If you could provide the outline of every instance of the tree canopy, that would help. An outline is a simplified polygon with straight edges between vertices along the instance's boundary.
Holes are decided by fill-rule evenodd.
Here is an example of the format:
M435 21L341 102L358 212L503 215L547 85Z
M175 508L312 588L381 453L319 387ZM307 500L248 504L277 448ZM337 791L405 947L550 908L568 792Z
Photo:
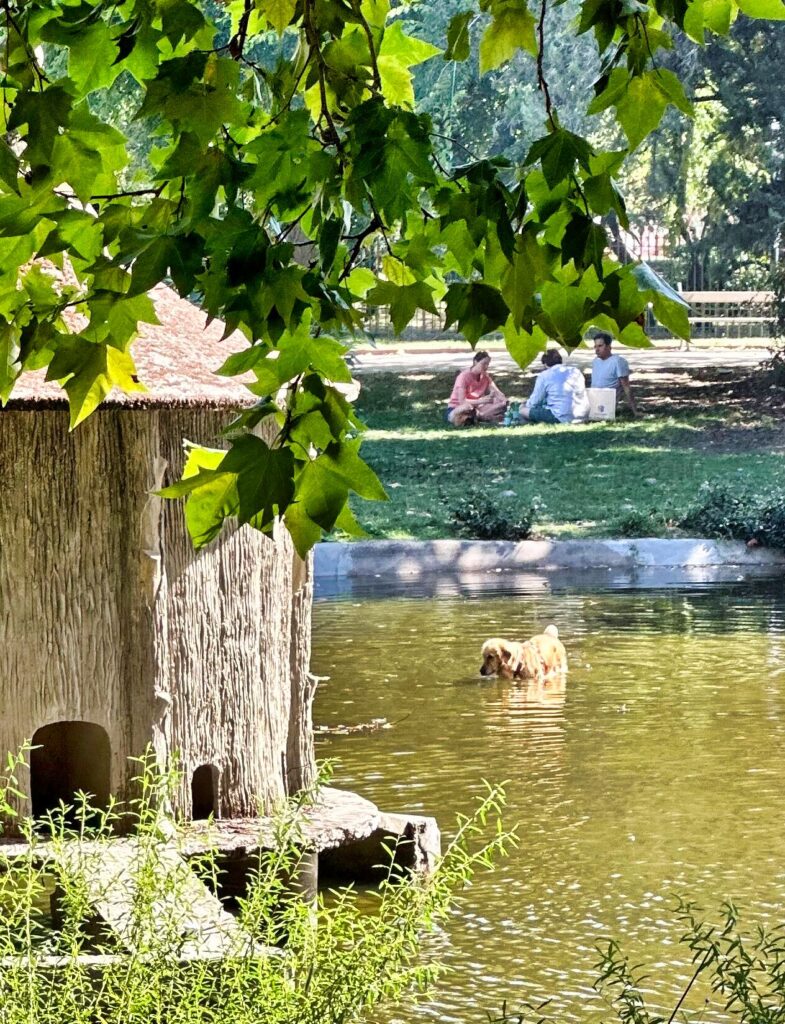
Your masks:
M256 405L232 423L229 451L191 448L184 479L167 494L189 496L199 545L213 538L229 516L268 532L282 515L301 554L331 528L357 529L346 502L350 490L371 499L384 497L382 486L359 456L362 426L335 385L349 378L344 356L368 305L388 305L396 331L444 299L446 327L454 323L473 345L487 332L501 330L511 355L524 367L549 338L574 348L589 324L609 329L628 345L647 343L637 319L648 303L675 335L689 333L684 308L608 256L603 217L627 218L616 180L626 159L638 151L668 109L693 114L679 74L665 59L682 36L698 46L727 32L736 18L785 18L784 0L581 0L573 34L593 36L598 68L587 98L582 88L558 96L549 83L547 46L552 0L451 1L442 49L412 33L412 24L385 0L231 0L223 5L195 0L2 0L4 137L0 144L0 396L6 402L21 371L42 368L67 391L73 427L89 415L113 387L138 390L132 346L138 323L155 318L148 289L164 280L249 341L246 349L229 357L219 373L251 376ZM414 73L423 64L458 69L476 46L480 75L498 74L522 58L530 62L543 116L540 133L516 164L501 156L478 158L464 139L447 139L452 123L415 108ZM580 126L598 115L617 123L619 144L594 144ZM153 140L147 168L135 180L129 136ZM269 416L277 421L276 438L268 445L253 429ZM66 261L70 274L58 277L46 269ZM83 314L76 325L62 316L68 306ZM123 103L132 116L116 126Z

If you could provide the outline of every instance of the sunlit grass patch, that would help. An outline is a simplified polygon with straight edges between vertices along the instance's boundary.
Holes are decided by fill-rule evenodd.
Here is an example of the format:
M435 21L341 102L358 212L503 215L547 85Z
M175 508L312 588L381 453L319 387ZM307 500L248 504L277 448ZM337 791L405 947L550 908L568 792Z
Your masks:
M377 373L365 375L359 403L360 416L369 424L362 452L381 478L390 496L389 503L354 502L355 511L370 536L432 539L453 536L452 513L469 488L483 490L489 504L504 504L509 510L535 508L534 534L546 536L610 536L623 513L631 524L655 508L658 514L650 516L652 535L672 532L671 524L684 515L704 481L715 480L754 490L768 490L783 479L783 455L760 446L751 451L715 451L705 437L723 421L721 408L683 419L675 416L562 426L537 425L508 428L493 426L456 430L444 424L443 414L454 373L402 374ZM523 377L519 374L514 392L526 393Z

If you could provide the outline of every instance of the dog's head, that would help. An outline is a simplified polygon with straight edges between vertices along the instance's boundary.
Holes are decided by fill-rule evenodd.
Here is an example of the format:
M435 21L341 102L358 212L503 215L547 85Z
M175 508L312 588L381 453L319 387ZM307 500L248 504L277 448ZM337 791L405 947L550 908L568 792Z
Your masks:
M485 642L482 648L482 663L479 673L484 676L499 676L505 678L536 678L541 675L541 663L535 647L530 643L517 643L498 638L494 638Z
M483 676L491 676L499 674L499 670L502 664L502 659L500 645L502 641L496 639L486 640L481 649L482 659L482 663L480 667L480 674Z
M515 672L517 667L518 657L516 649L520 646L499 638L494 638L486 641L482 648L482 662L479 673L484 676L500 676L511 678Z

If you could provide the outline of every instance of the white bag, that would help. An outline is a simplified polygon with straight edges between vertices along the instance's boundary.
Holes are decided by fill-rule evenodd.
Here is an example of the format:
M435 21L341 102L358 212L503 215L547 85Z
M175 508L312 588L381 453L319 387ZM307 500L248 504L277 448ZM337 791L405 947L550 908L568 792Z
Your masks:
M611 421L615 420L617 393L615 388L588 388L587 393L589 400L589 421Z

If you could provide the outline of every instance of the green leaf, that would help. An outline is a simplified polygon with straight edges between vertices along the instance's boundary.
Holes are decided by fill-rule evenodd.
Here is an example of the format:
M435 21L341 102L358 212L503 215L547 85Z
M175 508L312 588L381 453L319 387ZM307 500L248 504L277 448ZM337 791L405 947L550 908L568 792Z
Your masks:
M501 288L502 295L513 316L513 323L519 328L530 312L534 299L536 288L544 281L552 277L552 250L545 248L538 243L535 230L527 229L516 241L516 249L508 268L502 277Z
M538 325L533 325L531 332L515 327L511 318L505 325L503 332L506 346L510 354L521 369L526 370L538 353L546 348L548 337Z
M449 22L447 33L447 47L444 54L444 59L461 62L467 60L470 55L470 35L469 30L470 24L475 15L471 9L454 15Z
M84 331L84 336L92 340L101 340L108 336L109 343L116 348L124 349L129 341L137 336L139 322L159 325L159 321L152 301L147 294L128 296L111 292L98 291L90 299L88 305L92 325ZM94 338L91 334L91 329L98 329L99 335Z
M297 6L296 0L257 0L256 6L261 15L267 20L270 25L279 35L283 35L285 30L293 20Z
M360 496L369 500L387 500L388 496L375 473L358 455L362 439L356 439L334 444L329 447L323 457L324 463L333 473L344 481L348 487Z
M21 369L19 361L21 332L18 326L12 323L2 322L0 326L0 403L5 404L9 398L16 379Z
M61 342L49 366L46 380L58 380L68 395L70 410L70 427L74 428L91 414L115 386L126 392L143 392L147 389L137 381L134 364L131 355L105 344L94 344L78 336L74 336Z
M222 472L218 468L226 454L224 450L208 449L188 443L187 447L188 453L181 480L159 491L158 496L170 499L188 495L185 508L186 526L197 550L203 547L219 534L227 518L236 516L238 509L238 500L235 474Z
M785 20L785 0L737 0L739 9L748 17L779 21Z
M323 454L308 462L298 477L296 487L296 500L311 521L323 529L328 531L332 529L348 498L349 486L341 477L333 472L329 458Z
M586 170L590 169L590 161L594 154L592 147L585 139L559 127L534 143L530 148L525 163L529 164L539 160L547 185L552 189L561 182L569 178L575 169L576 162Z
M498 290L483 283L452 283L447 290L445 313L445 329L453 323L457 323L461 331L473 345L484 335L501 327L507 320L510 310Z
M0 180L11 188L14 192L19 193L19 186L18 179L19 165L18 160L12 149L4 139L0 138Z
M541 324L546 332L569 347L573 347L580 342L590 296L580 286L568 285L557 282L545 282L541 291L542 313L545 319ZM542 321L543 317L537 317Z
M139 254L133 262L129 295L138 295L146 292L170 274L181 295L188 295L194 288L197 273L202 269L202 254L200 246L189 236L171 236L161 235L154 238Z
M519 48L533 55L537 54L537 45L535 35L535 20L526 3L521 0L504 0L493 5L492 21L483 34L479 49L480 63L480 74L493 70L512 58Z
M122 69L115 63L118 52L117 42L111 37L109 25L103 19L99 19L92 24L72 34L69 49L69 75L76 88L78 97L108 87L114 80Z
M295 548L301 558L305 558L310 550L322 538L322 529L308 514L303 500L297 500L287 507L284 517L285 524L292 538Z
M737 0L741 12L749 17L763 17L767 18L773 22L783 22L785 19L785 2L782 0Z
M674 300L660 292L650 292L651 298L654 313L658 321L675 335L685 340L690 338L690 325L688 317L688 309L683 302Z
M628 139L631 149L635 149L659 124L668 102L667 96L657 85L654 72L650 71L639 77L635 77L630 80L624 95L616 104L618 119Z
M277 515L282 515L293 498L294 490L294 461L292 451L287 448L271 448L261 439L251 434L232 441L232 447L220 464L221 470L237 474L237 492L239 500L238 520L242 523L251 523L256 528L263 530L270 526Z
M73 99L61 86L51 86L41 93L35 92L21 93L17 96L8 119L8 130L27 128L25 157L33 167L49 164L55 142L60 136L60 129L68 125L70 119Z
M357 538L364 538L369 536L367 532L363 528L356 518L349 504L346 503L335 521L334 528L342 531L350 536Z
M267 349L260 345L255 345L236 353L230 355L216 372L220 376L240 376L254 369L257 364L267 356Z
M367 296L367 301L370 305L389 306L391 319L396 334L400 334L412 319L417 308L421 308L436 314L437 310L435 306L431 287L423 281L404 286L398 286L390 282L380 282Z
M688 116L694 116L694 110L685 93L683 85L675 73L665 68L658 68L655 73L654 80L656 85L672 104ZM785 10L785 0L780 0L783 4Z

